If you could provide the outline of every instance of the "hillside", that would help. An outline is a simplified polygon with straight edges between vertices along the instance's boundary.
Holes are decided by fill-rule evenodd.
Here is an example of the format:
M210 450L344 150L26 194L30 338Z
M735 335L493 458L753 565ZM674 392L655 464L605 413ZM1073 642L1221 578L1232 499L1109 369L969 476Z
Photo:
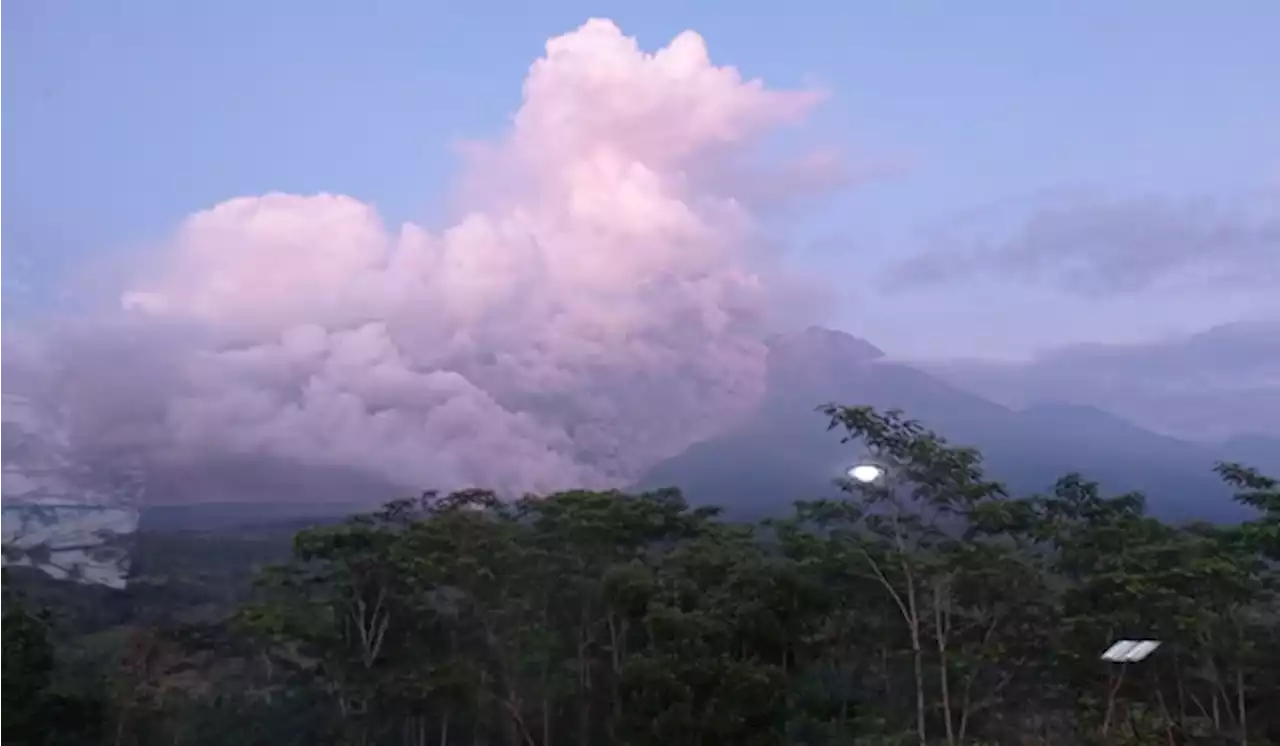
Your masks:
M782 509L790 499L833 493L832 481L859 455L855 446L841 445L813 408L824 402L901 409L954 442L979 448L984 454L990 472L1018 492L1045 490L1062 474L1077 470L1116 492L1139 490L1148 494L1154 511L1170 518L1235 519L1243 515L1211 470L1217 460L1242 460L1269 471L1280 465L1280 448L1268 438L1243 439L1221 447L1196 444L1153 433L1094 407L1048 404L1017 411L966 392L917 369L887 361L876 347L842 332L815 328L776 339L771 346L769 394L754 417L740 428L698 445L650 470L641 486L680 485L692 498L734 506L752 514Z

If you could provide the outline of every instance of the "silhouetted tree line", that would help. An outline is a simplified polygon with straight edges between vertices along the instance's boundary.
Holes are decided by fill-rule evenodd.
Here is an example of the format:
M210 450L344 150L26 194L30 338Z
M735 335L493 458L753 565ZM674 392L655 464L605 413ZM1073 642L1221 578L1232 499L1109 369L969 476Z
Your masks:
M1078 476L1063 477L1051 494L1015 499L984 477L977 452L953 446L898 413L832 406L825 415L887 471L877 484L847 484L845 499L797 503L792 516L752 526L723 521L715 508L693 508L673 489L634 495L578 491L503 503L487 492L469 491L392 503L379 512L296 534L291 561L260 572L251 596L223 618L133 627L103 676L55 685L50 616L7 594L4 610L4 741L15 744L342 744L420 746L780 745L897 744L1280 744L1280 493L1276 481L1234 464L1218 469L1258 517L1239 526L1169 525L1146 514L1141 495L1106 496ZM1099 655L1117 638L1161 639L1163 646L1141 664L1107 664Z

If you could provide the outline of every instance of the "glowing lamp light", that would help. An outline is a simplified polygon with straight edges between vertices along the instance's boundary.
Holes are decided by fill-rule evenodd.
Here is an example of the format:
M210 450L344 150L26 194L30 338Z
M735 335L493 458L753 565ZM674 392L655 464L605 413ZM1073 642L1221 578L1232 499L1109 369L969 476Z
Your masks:
M885 470L878 466L871 464L859 464L850 468L847 473L850 478L858 482L866 484L874 482L882 477Z

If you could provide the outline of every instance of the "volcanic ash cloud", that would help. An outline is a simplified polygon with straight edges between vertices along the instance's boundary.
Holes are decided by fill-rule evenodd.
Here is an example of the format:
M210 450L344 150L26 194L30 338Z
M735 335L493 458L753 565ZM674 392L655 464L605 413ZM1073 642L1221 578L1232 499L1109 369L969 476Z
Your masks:
M513 492L624 484L648 466L727 425L755 402L763 386L764 336L789 295L781 272L759 253L752 218L735 197L753 185L713 179L717 164L749 162L762 135L802 119L817 97L808 92L776 92L710 62L703 39L688 31L651 55L607 21L595 20L548 43L525 80L523 102L505 139L471 148L460 191L468 208L457 223L437 234L410 223L392 231L368 205L342 195L237 197L186 219L159 260L126 291L119 316L76 327L92 345L48 345L62 362L41 370L42 384L80 393L62 398L83 410L81 440L85 449L134 448L169 466L235 454L366 472L405 487L446 489L472 485ZM101 381L103 355L149 369Z

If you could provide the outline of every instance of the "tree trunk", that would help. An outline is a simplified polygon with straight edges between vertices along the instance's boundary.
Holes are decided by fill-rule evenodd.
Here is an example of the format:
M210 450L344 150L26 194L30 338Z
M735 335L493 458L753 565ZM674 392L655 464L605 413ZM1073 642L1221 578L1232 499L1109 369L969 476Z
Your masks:
M956 740L952 718L952 706L950 694L947 646L947 635L942 608L942 593L940 584L934 583L935 636L939 658L939 679L946 739L949 746L956 746Z
M1243 668L1241 664L1237 669L1236 676L1236 694L1238 715L1237 716L1240 732L1240 742L1241 746L1248 746L1248 728L1245 693Z
M1123 683L1128 664L1126 663L1121 663L1119 672L1116 676L1113 684L1109 689L1104 719L1101 728L1101 732L1104 738L1108 735L1111 725L1118 693Z
M627 623L624 618L620 624L616 624L612 613L608 613L608 620L611 642L611 656L612 674L610 678L610 687L612 707L612 719L609 730L611 735L616 733L616 728L622 718L622 701L620 689L622 661L625 653L624 648L626 641Z
M900 537L896 537L898 542L900 565L906 581L906 600L898 593L873 557L864 550L863 554L881 584L886 590L898 608L909 631L913 655L914 680L916 696L916 729L919 746L927 746L926 710L924 689L923 652L920 637L920 622L914 576L907 562Z
M1157 700L1163 716L1166 735L1166 739L1168 746L1176 746L1176 739L1174 734L1173 717L1167 705L1160 682L1156 680L1155 685Z
M916 727L919 746L927 746L926 709L924 686L923 661L923 654L917 630L912 629L913 663L916 700Z

